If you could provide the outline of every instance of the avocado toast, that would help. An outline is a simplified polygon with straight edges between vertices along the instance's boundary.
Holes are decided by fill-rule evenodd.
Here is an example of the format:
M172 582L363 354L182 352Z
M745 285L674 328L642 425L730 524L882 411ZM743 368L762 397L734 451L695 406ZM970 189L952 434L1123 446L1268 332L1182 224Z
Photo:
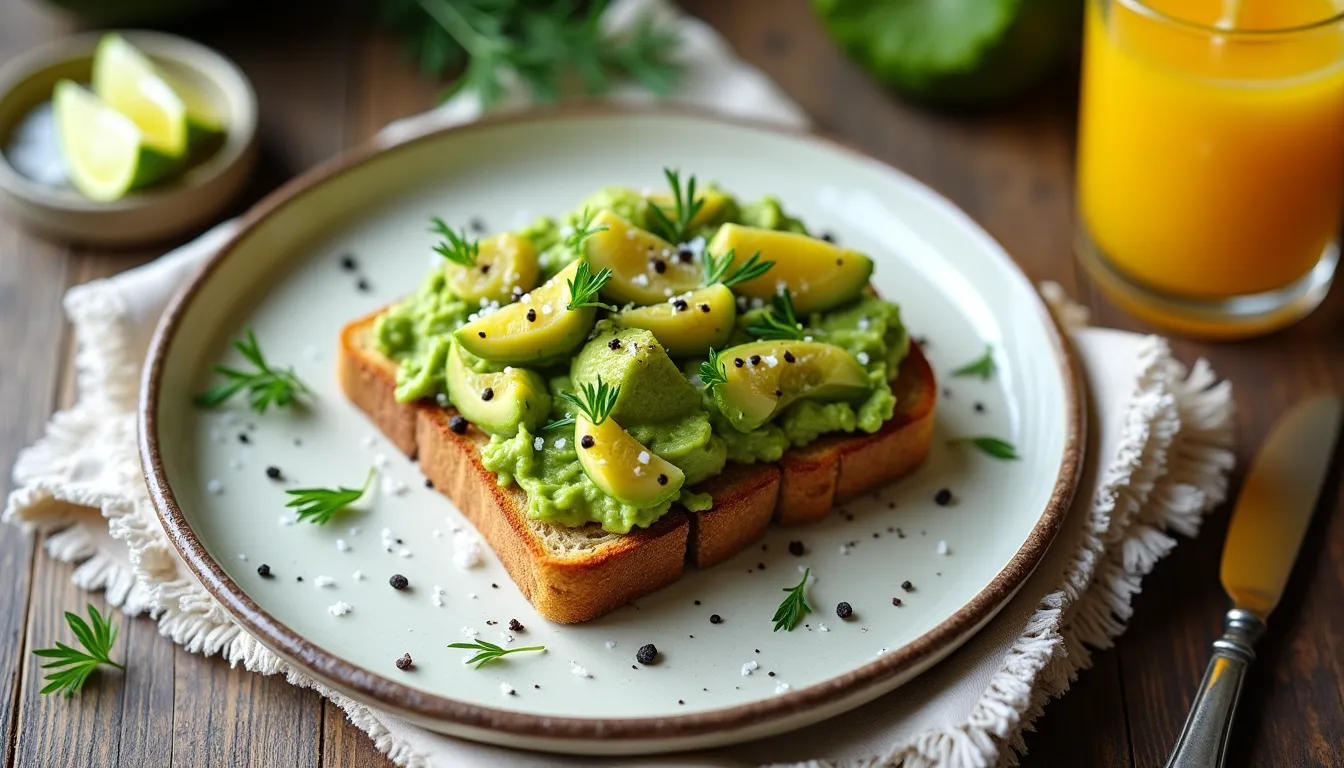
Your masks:
M472 520L541 615L558 623L588 620L679 579L687 559L700 568L720 562L758 539L772 519L788 525L818 519L836 505L910 472L923 460L931 439L936 388L928 363L902 327L896 307L873 295L867 284L873 264L865 256L812 237L771 198L745 205L715 188L699 191L669 172L670 196L613 188L597 193L561 222L544 219L526 230L474 241L436 221L444 263L412 297L348 325L342 332L338 375L344 391L402 451L418 458L425 476Z

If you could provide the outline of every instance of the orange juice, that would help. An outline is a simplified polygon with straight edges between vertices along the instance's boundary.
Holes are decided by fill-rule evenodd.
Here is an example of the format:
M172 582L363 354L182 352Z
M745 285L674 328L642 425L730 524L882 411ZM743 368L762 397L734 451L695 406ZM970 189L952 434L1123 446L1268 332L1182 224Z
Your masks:
M1078 157L1078 204L1082 227L1103 258L1129 280L1166 296L1197 300L1241 297L1281 289L1302 279L1333 251L1344 213L1344 35L1343 0L1088 0Z

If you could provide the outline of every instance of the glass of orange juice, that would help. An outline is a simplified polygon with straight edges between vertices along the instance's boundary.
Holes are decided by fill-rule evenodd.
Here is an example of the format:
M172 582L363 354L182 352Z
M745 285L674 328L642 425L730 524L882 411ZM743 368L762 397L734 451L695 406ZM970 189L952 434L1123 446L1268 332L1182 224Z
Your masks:
M1314 309L1327 293L1337 264L1344 209L1344 0L1088 0L1078 150L1079 259L1103 290L1126 309L1162 326L1193 334L1227 338L1256 335L1287 325Z

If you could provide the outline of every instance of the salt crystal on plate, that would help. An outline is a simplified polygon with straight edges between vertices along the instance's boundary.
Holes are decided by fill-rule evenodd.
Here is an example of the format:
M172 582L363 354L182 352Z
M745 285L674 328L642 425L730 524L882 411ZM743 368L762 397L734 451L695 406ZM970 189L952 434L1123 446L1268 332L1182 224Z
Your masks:
M501 693L507 696L515 695L515 690L512 686L505 682L501 682L499 686Z
M207 484L206 489L208 493L215 495L221 495L224 491L224 487L221 481L217 479L210 479Z
M591 674L582 666L575 662L571 662L571 672L573 675L585 678L591 678Z
M320 588L328 587L334 585L334 580L332 577L319 575L320 576L315 577L314 582L315 587Z
M399 557L405 558L409 558L412 556L412 552L407 548L401 548L397 553Z
M775 694L782 694L788 691L791 687L787 682L781 681L777 681L775 688Z
M937 545L937 553L940 555L945 555L949 554L949 546L945 540L940 540Z
M329 613L334 616L342 616L348 613L352 610L352 606L344 601L339 601L328 607Z
M479 635L479 630L473 627L464 626L461 630L462 635L467 638L474 638Z
M362 570L357 570L353 572L352 577L353 580L358 581L362 580L363 578Z
M605 647L609 650L614 649L617 645L616 641L609 639L605 641Z
M350 546L346 543L344 539L337 539L335 543L336 549L342 552L346 552L350 550Z
M759 669L759 664L754 660L750 660L741 666L741 676L750 676L754 670Z

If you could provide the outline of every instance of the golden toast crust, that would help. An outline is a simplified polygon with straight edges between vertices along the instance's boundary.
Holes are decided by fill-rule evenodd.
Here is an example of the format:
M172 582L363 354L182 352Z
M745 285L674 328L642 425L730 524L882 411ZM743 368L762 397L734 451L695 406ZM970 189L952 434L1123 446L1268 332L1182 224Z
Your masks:
M506 567L511 577L543 617L560 623L575 623L596 617L679 579L687 559L700 568L724 561L761 537L772 519L782 524L814 522L835 506L909 473L924 460L931 442L936 389L933 373L918 346L914 344L893 386L897 396L897 413L875 434L836 435L787 452L778 464L732 465L696 489L712 495L714 508L700 513L670 512L648 529L614 537L594 525L556 537L556 528L528 519L525 493L515 486L502 487L480 461L479 448L489 437L472 425L460 436L448 426L456 410L429 404L400 404L394 398L396 363L380 354L373 342L373 325L380 311L351 322L341 331L337 376L343 391L401 451L418 459L424 475L468 517ZM558 539L581 540L587 535L598 543L569 553L546 545Z

